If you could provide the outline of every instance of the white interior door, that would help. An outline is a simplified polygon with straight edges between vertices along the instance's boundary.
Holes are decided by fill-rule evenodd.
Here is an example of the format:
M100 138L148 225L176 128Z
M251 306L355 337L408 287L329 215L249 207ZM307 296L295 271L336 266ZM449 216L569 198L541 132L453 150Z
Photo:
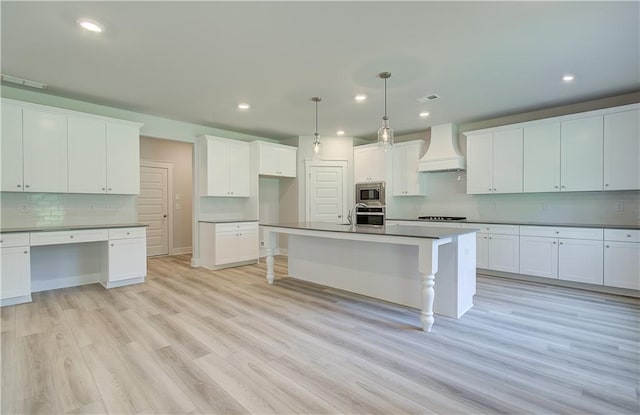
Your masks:
M345 184L343 171L344 167L340 166L323 166L313 165L309 167L307 175L308 182L307 185L307 207L308 215L307 220L313 222L320 222L343 223L347 221L344 217L344 188Z
M140 194L137 199L138 222L148 225L147 232L147 256L167 255L169 253L168 234L168 169L161 167L140 166Z

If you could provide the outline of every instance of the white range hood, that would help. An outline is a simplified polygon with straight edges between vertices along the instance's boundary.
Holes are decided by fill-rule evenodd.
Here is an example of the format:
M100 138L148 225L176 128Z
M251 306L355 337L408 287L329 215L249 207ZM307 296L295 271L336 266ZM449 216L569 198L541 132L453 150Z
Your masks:
M419 160L418 171L425 172L452 171L465 170L465 160L459 150L457 143L457 132L455 126L451 123L431 127L431 140L427 151L423 157Z

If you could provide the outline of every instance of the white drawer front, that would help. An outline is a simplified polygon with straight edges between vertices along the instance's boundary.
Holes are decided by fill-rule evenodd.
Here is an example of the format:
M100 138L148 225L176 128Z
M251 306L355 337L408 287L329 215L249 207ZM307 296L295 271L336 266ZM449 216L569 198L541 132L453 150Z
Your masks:
M563 227L561 228L557 228L560 232L558 236L563 238L578 239L599 240L603 240L603 229L599 228L573 228Z
M30 243L32 246L77 243L100 241L106 241L108 238L108 229L96 229L94 230L60 231L46 232L35 232L30 234Z
M490 224L474 223L462 223L461 222L460 227L464 229L478 229L478 232L482 232L486 233L489 232L491 226Z
M520 226L520 235L523 236L548 237L559 237L561 228L544 226Z
M258 231L258 222L239 222L237 223L232 223L216 224L216 232L223 232L244 231Z
M0 247L7 247L28 246L29 244L29 233L6 233L4 234L0 234Z
M109 239L121 239L138 238L142 238L146 237L146 227L135 227L133 228L114 228L108 230Z
M612 229L604 229L604 239L608 241L634 242L640 242L640 230L634 230Z
M472 223L465 223L460 226L466 229L479 229L478 233L479 232L492 234L511 235L519 235L519 225L506 225L494 224Z

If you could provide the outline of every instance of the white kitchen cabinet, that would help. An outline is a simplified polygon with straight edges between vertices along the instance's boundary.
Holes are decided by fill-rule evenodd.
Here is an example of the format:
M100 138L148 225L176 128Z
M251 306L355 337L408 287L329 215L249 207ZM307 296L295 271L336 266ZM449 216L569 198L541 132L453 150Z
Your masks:
M605 229L604 256L604 285L609 286L628 289L640 290L640 230L632 230Z
M519 271L519 227L516 225L508 225L473 223L463 223L459 226L469 229L472 228L479 229L476 235L476 264L477 268L516 273Z
M296 177L297 155L297 149L294 147L258 141L256 143L258 154L258 169L259 175L282 177Z
M140 194L140 154L139 150L140 140L140 126L107 122L106 127L106 149L107 183L107 193L118 194Z
M0 302L3 306L8 305L31 301L30 251L29 240L29 233L13 233L11 234L0 234Z
M562 280L572 281L592 284L603 285L603 240L575 239L559 238L558 271L558 278Z
M2 102L0 154L1 154L1 173L0 175L1 185L0 191L23 191L24 182L23 177L23 145L22 108L16 105L9 104Z
M134 228L121 228L109 230L108 252L108 265L107 278L105 286L109 288L116 286L123 285L123 281L127 280L144 278L147 273L146 250L146 229L142 227Z
M69 187L69 193L107 193L106 178L106 123L100 119L85 117L68 117L68 153Z
M68 189L67 128L67 115L24 108L23 113L23 157L24 191L35 192L67 193Z
M419 161L424 152L425 144L423 139L395 144L393 147L392 178L394 196L425 196L425 190L421 184L418 168Z
M255 262L258 257L258 222L249 222L212 223L206 222L201 222L199 227L200 235L200 260L203 267L210 269L217 269L245 264L251 262Z
M561 142L559 121L550 123L535 124L524 127L523 168L523 192L556 192L560 191L560 150Z
M386 152L376 144L360 146L354 148L354 183L385 181Z
M640 189L640 109L604 115L604 190L631 190Z
M520 245L520 274L558 279L558 238L534 236L524 236L521 228Z
M489 234L480 232L476 232L476 268L489 269Z
M594 191L603 189L603 115L570 120L561 122L561 191Z
M467 194L516 193L522 192L523 158L523 128L497 131L476 135L468 135L467 142Z
M249 143L215 137L205 136L200 139L200 152L201 156L200 173L200 192L202 196L236 197L249 197L250 185L250 148Z

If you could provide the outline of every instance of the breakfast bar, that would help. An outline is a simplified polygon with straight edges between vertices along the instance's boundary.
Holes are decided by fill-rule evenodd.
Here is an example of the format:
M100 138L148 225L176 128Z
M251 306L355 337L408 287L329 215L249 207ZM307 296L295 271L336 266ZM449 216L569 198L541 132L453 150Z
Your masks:
M423 331L431 331L434 321L434 313L458 319L472 307L476 284L475 279L476 242L474 229L398 226L378 227L306 222L301 223L262 224L266 250L267 280L271 285L274 281L274 255L278 234L288 234L288 257L289 275L296 278L420 309Z

